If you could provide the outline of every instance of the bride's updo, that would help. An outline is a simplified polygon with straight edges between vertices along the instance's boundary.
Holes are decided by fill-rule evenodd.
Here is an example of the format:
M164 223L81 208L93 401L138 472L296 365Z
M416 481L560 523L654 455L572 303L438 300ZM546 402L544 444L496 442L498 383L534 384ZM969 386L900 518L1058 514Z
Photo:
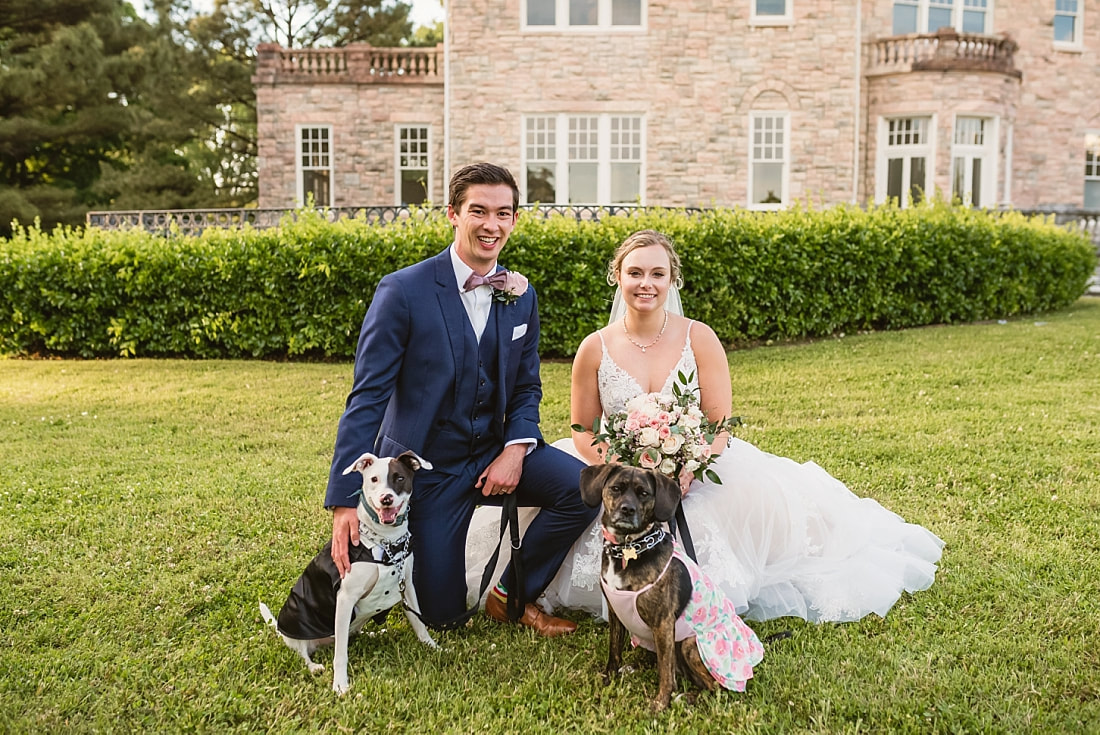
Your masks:
M607 282L612 286L617 286L622 263L626 256L638 248L656 245L663 247L669 257L671 269L670 278L670 283L678 289L682 288L683 282L680 259L671 242L666 236L659 232L647 229L634 232L625 239L616 250L608 266Z

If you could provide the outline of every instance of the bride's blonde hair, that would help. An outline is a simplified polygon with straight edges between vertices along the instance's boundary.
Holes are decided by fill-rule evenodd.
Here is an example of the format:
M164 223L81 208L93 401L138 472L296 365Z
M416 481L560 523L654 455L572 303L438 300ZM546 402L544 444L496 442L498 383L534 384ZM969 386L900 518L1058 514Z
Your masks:
M637 231L627 237L616 250L608 266L607 280L609 285L617 286L622 264L625 257L638 248L657 245L664 248L670 260L670 283L678 289L683 288L683 280L680 259L668 237L657 231L648 229Z

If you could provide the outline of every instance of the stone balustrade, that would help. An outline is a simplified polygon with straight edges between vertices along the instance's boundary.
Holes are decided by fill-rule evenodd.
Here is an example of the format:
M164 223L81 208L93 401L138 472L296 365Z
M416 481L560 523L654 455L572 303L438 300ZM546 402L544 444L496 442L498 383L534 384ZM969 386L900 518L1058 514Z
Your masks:
M1008 36L990 36L981 34L959 33L949 28L943 28L933 34L912 34L880 38L867 44L865 73L869 76L916 71L988 71L1001 73L1019 78L1022 73L1015 68L1014 54L1019 46Z
M434 47L374 47L368 44L353 44L336 48L306 48L286 49L276 44L262 44L257 47L257 68L252 81L257 84L295 83L319 84L328 83L443 84L442 63L443 50L441 44Z

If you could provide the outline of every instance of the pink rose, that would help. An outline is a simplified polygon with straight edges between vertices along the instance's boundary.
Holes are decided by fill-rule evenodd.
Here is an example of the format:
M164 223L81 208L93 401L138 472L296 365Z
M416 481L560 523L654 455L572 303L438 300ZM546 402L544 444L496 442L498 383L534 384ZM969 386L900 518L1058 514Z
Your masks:
M654 449L646 449L639 457L640 466L646 469L654 469L659 466L661 459L659 454Z
M508 293L518 297L523 295L527 290L529 283L528 279L522 275L514 271L508 271L503 290Z

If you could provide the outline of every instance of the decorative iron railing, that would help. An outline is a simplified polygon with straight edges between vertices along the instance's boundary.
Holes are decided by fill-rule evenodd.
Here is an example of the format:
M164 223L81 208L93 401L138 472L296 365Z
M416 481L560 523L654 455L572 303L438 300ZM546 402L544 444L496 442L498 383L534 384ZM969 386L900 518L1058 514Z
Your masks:
M159 234L198 235L205 229L238 227L246 225L257 228L275 227L285 218L296 218L301 209L230 209L94 211L86 215L86 226L104 229L123 229L134 228ZM335 207L316 210L329 221L357 218L373 223L384 224L443 212L443 207L365 206L361 207ZM647 210L642 205L520 205L520 211L535 214L542 217L565 217L583 221L597 221L605 216L628 215ZM678 208L677 211L694 212L704 211L698 208Z

